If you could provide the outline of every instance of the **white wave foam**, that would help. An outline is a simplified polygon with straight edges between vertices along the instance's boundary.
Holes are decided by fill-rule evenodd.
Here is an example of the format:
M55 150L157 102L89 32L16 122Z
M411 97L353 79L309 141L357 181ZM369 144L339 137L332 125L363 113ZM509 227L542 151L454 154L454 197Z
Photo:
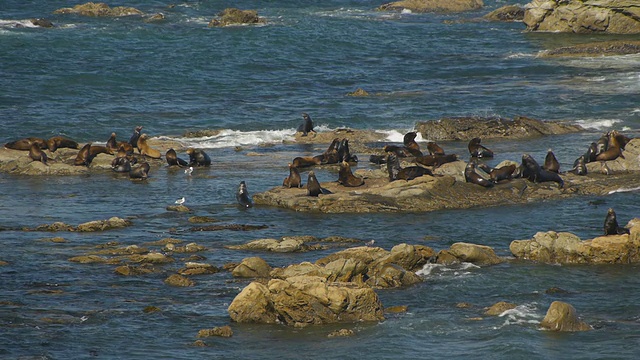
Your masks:
M471 272L466 270L472 269L476 269L480 268L480 267L471 263L464 262L462 263L450 266L445 266L441 264L425 264L422 269L416 271L416 275L427 277L435 274L435 272L447 273L451 273L455 276L462 276L471 274Z
M535 303L519 305L512 309L507 310L498 315L498 317L505 318L505 320L501 327L510 325L527 324L539 324L542 316L536 312L537 310L537 306Z
M30 20L0 20L0 27L5 28L15 28L19 27L28 28L37 28L38 26L33 24Z
M616 193L620 193L637 191L640 190L640 185L639 187L627 188L620 188L616 190L612 190L607 193L610 195Z
M210 148L217 148L241 146L253 146L272 143L280 143L284 141L294 141L295 129L272 130L246 131L248 132L226 129L214 136L195 138L177 138L159 137L159 139L168 139L176 141L187 147Z
M413 13L412 10L405 8L403 8L401 12L401 14L411 14Z
M612 128L616 124L623 121L620 119L584 119L580 120L577 120L576 123L584 128L589 129L599 130Z
M505 57L508 59L512 59L527 58L531 58L535 57L535 54L527 53L515 53L507 56Z
M384 141L393 142L397 142L402 143L404 138L404 135L408 132L413 130L402 131L394 130L377 130L377 132L387 135L387 136ZM426 141L422 138L421 133L418 132L415 140L418 142L421 142Z

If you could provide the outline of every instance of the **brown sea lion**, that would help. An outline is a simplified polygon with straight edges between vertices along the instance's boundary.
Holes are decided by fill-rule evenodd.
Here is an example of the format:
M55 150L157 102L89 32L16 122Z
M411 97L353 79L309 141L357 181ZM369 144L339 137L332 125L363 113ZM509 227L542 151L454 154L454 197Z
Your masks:
M406 180L408 181L424 175L428 175L433 176L433 173L428 169L418 166L413 166L402 168L399 161L397 157L394 153L388 153L387 158L387 169L389 176L389 181L402 180Z
M453 154L447 155L423 155L415 158L415 162L422 165L427 166L431 166L438 167L446 163L453 162L457 160L457 155Z
M408 152L413 156L417 157L423 155L420 149L420 148L419 144L414 140L417 136L416 132L412 131L405 134L403 139L403 143Z
M596 156L602 153L608 149L609 145L608 146L609 142L610 133L608 132L601 136L596 144Z
M129 155L133 154L134 150L133 146L131 146L128 142L124 141L119 141L117 144L117 148L119 152L121 148L123 148L125 152Z
M93 159L94 158L90 158L90 153L91 143L88 143L82 147L79 151L74 161L74 165L77 166L86 166L88 167Z
M586 165L585 156L579 156L574 163L574 167L570 170L567 172L571 172L581 176L587 175L587 169Z
M346 187L358 187L364 185L364 181L361 177L356 177L352 172L349 164L347 161L343 161L340 165L339 175L338 182Z
M386 153L393 153L398 157L409 157L413 155L403 146L391 145L387 145L383 147L383 151Z
M553 181L558 183L560 188L564 187L564 182L558 173L551 172L546 170L542 169L535 159L528 154L523 154L521 167L522 169L522 177L528 179L533 182L537 183Z
M92 145L90 148L90 153L91 159L95 158L98 154L106 154L113 155L113 150L109 148L106 146L102 146L98 145L96 146Z
M307 188L307 196L312 196L316 197L320 194L331 194L332 192L322 187L321 186L316 177L314 171L309 171L308 175Z
M349 138L345 138L340 141L340 143L338 149L339 162L344 161L346 161L352 163L357 163L358 159L356 155L355 154L351 154L349 146Z
M137 149L138 148L137 145L138 140L141 134L142 126L139 126L135 127L132 135L130 138L129 143L132 147Z
M340 144L340 140L339 138L335 138L330 145L326 151L322 154L323 156L322 164L335 164L339 162L340 160L340 155L338 151L338 148Z
M211 166L211 160L209 156L201 149L193 148L189 148L185 151L189 156L190 160L188 166Z
M470 140L468 147L469 152L472 157L485 158L494 158L494 152L480 144L481 139L477 137Z
M35 143L39 145L40 149L48 149L48 143L43 139L35 137L26 138L7 143L4 146L9 149L25 151L30 151L31 145Z
M285 178L283 182L283 186L289 188L295 187L300 188L302 187L301 177L299 172L297 168L290 163L288 165L290 173L288 177Z
M432 141L428 142L427 143L427 149L430 155L445 155L445 151L436 143Z
M597 155L595 161L609 161L614 160L620 157L624 158L617 136L619 135L617 131L614 130L609 133L608 147L607 150Z
M472 161L470 161L465 168L464 174L466 182L476 184L485 187L489 188L494 186L493 182L484 178L478 174L475 170L477 165Z
M166 152L165 157L169 166L174 166L185 167L189 165L190 164L186 161L178 157L174 149L172 148L171 148Z
M132 179L147 179L150 168L150 165L146 162L145 162L134 168L132 168L129 172L129 177Z
M47 140L48 149L52 152L54 152L59 148L66 148L77 149L79 148L79 144L75 141L62 136L56 136Z
M118 157L114 158L111 164L112 169L114 172L123 173L127 173L131 171L131 163L128 158L125 156L123 157Z
M160 159L161 155L160 151L155 149L151 148L147 142L148 138L150 137L146 134L141 134L137 142L137 147L141 155L155 159Z
M499 168L493 168L489 173L490 179L493 183L497 183L500 181L505 180L512 179L517 167L514 163L510 165L506 165Z
M114 132L112 132L110 137L107 141L105 146L113 153L113 152L117 152L119 148L116 139L116 133Z
M553 149L548 149L547 155L546 155L544 163L542 167L545 170L552 172L559 173L560 165L552 150Z
M309 132L313 132L315 133L317 132L313 129L314 125L312 120L310 116L306 113L302 113L303 121L303 123L298 126L297 131L298 132L303 132L302 136L307 136Z
M606 236L611 235L628 234L630 233L629 229L619 227L617 220L615 211L609 207L607 215L604 222L604 235Z
M39 161L48 166L47 161L48 159L46 154L40 147L38 143L33 143L30 148L29 153L29 157L34 161Z
M299 168L308 167L316 165L321 165L323 160L323 155L318 155L320 156L308 157L297 157L293 159L292 163L294 167Z

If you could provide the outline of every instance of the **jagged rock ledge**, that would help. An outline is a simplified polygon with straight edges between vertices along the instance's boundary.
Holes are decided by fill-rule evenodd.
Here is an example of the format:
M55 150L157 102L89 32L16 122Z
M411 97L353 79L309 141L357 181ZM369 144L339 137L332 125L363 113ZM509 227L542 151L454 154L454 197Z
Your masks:
M328 182L320 184L333 193L316 197L306 196L306 189L277 187L253 196L254 204L273 206L299 211L334 213L403 212L425 212L444 209L458 209L504 205L523 204L533 201L556 200L581 195L603 195L626 188L636 187L640 176L640 139L633 139L627 144L624 159L620 158L606 163L613 172L609 175L600 174L600 163L588 163L589 175L580 176L570 173L562 174L565 184L562 189L555 183L533 183L524 179L516 179L488 188L465 182L462 176L465 162L461 161L445 164L436 170L435 174L448 174L436 177L424 176L409 181L399 180L390 183L384 171L355 172L365 178L365 183L362 187L352 188L344 187L336 182Z
M537 56L542 58L553 57L585 57L627 55L640 53L640 41L606 41L592 42L578 45L540 51Z

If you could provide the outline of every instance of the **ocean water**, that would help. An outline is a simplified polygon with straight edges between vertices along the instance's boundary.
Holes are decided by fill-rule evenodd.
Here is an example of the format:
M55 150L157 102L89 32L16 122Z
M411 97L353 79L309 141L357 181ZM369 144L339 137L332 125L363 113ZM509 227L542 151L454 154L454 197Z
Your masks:
M39 178L0 174L0 260L8 262L0 271L0 359L79 358L131 359L170 358L257 359L336 358L412 359L416 358L575 359L637 359L640 338L639 265L591 266L554 266L515 261L495 266L429 266L419 272L425 282L412 288L377 291L385 306L408 305L408 313L387 316L386 321L295 329L282 326L235 324L229 318L226 307L249 281L233 279L227 272L194 277L196 287L174 289L161 282L183 265L181 261L164 267L160 273L129 277L116 276L113 265L83 265L67 261L101 244L139 245L169 237L207 246L203 261L218 266L259 255L274 267L319 259L336 249L296 254L275 254L227 250L223 247L260 238L300 235L355 237L388 249L399 243L422 244L441 250L460 240L491 246L500 256L509 256L510 241L530 238L538 231L570 231L585 239L599 236L608 207L615 207L620 224L640 215L638 191L491 208L400 214L308 214L268 207L238 208L234 194L239 182L245 180L252 194L280 185L293 156L319 154L327 145L286 145L306 111L322 131L344 127L384 132L395 143L418 122L453 116L524 116L577 123L588 129L584 133L519 141L494 140L486 144L498 154L490 166L505 159L518 160L524 151L541 160L551 147L565 169L603 132L614 128L634 137L640 133L640 55L547 60L536 56L543 49L614 38L598 35L533 34L524 32L524 24L468 21L513 1L486 0L482 11L452 15L375 12L380 3L368 1L249 1L233 4L209 1L182 2L171 8L161 1L130 1L126 3L150 14L162 12L167 20L148 24L139 17L95 18L51 14L55 9L76 3L3 0L0 9L0 143L30 136L47 137L62 134L83 142L105 142L113 131L124 141L138 124L152 137L173 137L186 145L203 147L216 160L210 169L196 169L192 177L164 168L152 168L150 180L135 183L110 173L94 172L87 176ZM594 330L582 333L556 334L541 330L538 325L552 300L568 301ZM133 227L93 234L25 232L20 229L58 221L75 224L114 216L132 218ZM267 25L207 28L208 21L228 5L257 10ZM213 216L223 224L268 225L265 230L192 232L189 215ZM204 338L209 347L192 347L198 330L231 324L233 338ZM515 302L519 307L497 317L483 317L483 308L500 301ZM193 214L168 213L165 207L184 195ZM182 138L188 130L222 130L217 137ZM30 26L28 18L47 17L57 26L51 30ZM354 338L327 338L326 334L341 327L355 330ZM463 155L466 143L444 142L445 150ZM334 169L318 169L320 182L336 180ZM374 95L364 98L345 96L360 87ZM54 236L65 237L64 244L42 240ZM157 306L162 312L143 313L146 306ZM565 293L546 293L552 287L563 288ZM461 301L472 304L471 308L456 308ZM357 168L372 167L363 160Z

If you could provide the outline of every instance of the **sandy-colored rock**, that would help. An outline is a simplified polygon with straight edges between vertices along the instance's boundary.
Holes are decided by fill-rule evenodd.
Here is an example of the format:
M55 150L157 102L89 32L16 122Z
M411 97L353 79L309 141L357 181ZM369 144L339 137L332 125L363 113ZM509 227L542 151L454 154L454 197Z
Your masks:
M502 21L506 22L521 21L523 20L525 11L524 7L517 5L505 5L483 16L484 19L492 21Z
M268 278L272 269L262 258L258 257L250 257L242 260L240 264L233 269L232 274L234 277L247 278Z
M164 280L164 281L167 285L179 287L190 287L195 285L195 281L192 280L184 276L177 274L173 274Z
M547 57L589 57L610 56L636 54L640 53L640 41L624 40L617 40L615 41L602 41L563 47L540 51L537 56L542 58Z
M78 256L70 258L69 261L83 264L94 263L104 263L108 262L108 259L106 258L95 255L81 255L83 256Z
M304 243L304 239L292 238L284 238L282 239L261 239L255 240L243 245L233 245L225 246L226 248L236 250L253 250L286 253L306 251L308 248Z
M227 8L220 13L217 18L211 20L208 25L210 27L221 27L233 25L263 24L266 23L266 20L258 16L257 11L253 10L242 10L235 8Z
M149 274L155 272L155 269L147 264L144 264L139 266L127 265L116 267L114 270L115 273L124 276L133 276Z
M500 264L503 261L497 256L492 248L487 246L461 242L452 244L448 252L463 262L469 262L479 266Z
M175 261L174 259L161 253L156 252L152 252L147 254L142 255L138 254L132 255L128 258L133 262L141 263L158 264L166 264L171 263Z
M203 329L199 331L197 337L199 338L215 336L222 337L230 337L234 334L230 326L224 326L222 327L217 327L210 329Z
M540 326L546 329L554 331L570 332L575 331L587 331L592 329L590 325L580 320L574 307L567 303L559 301L554 301L550 306L545 317L540 324Z
M139 10L132 7L119 6L113 7L113 8L104 3L98 3L88 2L88 3L77 5L72 8L62 8L54 11L53 14L78 14L83 16L102 17L100 16L115 17L134 15L141 15L144 13Z
M390 3L384 4L377 8L378 11L400 11L406 9L420 13L427 12L454 13L481 9L484 5L482 0L403 0Z
M81 224L78 225L76 230L80 232L92 232L103 231L127 227L132 225L132 222L128 220L115 217L113 217L107 220L103 220L93 221Z
M516 304L510 303L503 301L501 301L497 303L486 309L487 310L483 313L486 315L493 316L497 316L508 310L516 308Z
M339 337L347 337L354 336L355 334L355 332L353 330L349 329L340 329L332 332L327 335L328 338Z
M210 264L193 262L186 262L185 267L178 270L178 274L186 276L199 275L210 274L214 274L220 271L220 269Z

